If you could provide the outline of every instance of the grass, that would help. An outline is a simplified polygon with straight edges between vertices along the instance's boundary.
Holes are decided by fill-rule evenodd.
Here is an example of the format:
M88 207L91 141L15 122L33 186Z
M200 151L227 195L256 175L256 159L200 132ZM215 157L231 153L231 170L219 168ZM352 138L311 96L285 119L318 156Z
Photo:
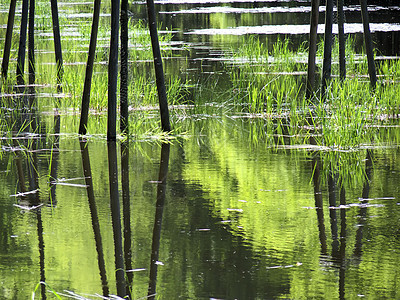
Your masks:
M398 138L392 138L389 129L381 130L396 121L400 112L400 92L398 83L400 79L400 60L387 60L377 63L378 84L375 92L370 88L366 55L355 53L355 42L350 36L346 43L347 77L343 82L338 77L338 64L333 63L332 68L333 75L326 92L325 98L317 97L311 100L305 98L305 82L307 67L307 47L303 45L295 51L290 50L290 42L286 40L277 42L270 50L255 38L245 38L242 47L232 52L233 58L227 68L232 80L232 92L235 96L234 100L241 111L254 117L263 119L266 124L263 128L255 128L251 141L258 143L263 140L268 147L279 148L288 144L292 146L310 144L310 137L319 150L323 150L320 155L323 161L325 173L332 169L344 182L350 178L362 180L365 168L357 162L365 160L365 149L398 142ZM322 53L320 49L317 56L317 70L321 71ZM338 62L338 47L336 42L333 51L333 62ZM320 44L319 49L323 48Z
M347 42L347 79L342 83L336 76L332 79L326 93L326 98L320 98L309 100L305 98L305 73L307 69L307 51L304 45L296 51L289 50L289 41L278 41L269 52L264 45L259 43L257 39L251 38L243 43L243 47L234 53L234 63L227 68L231 76L236 103L249 113L257 113L266 118L270 118L288 124L294 134L307 130L316 137L318 145L330 147L334 150L348 150L356 148L360 145L380 141L373 126L378 125L399 113L399 89L396 83L400 78L400 61L385 61L379 66L378 71L382 75L375 93L370 89L367 77L367 63L364 54L358 55L354 52L353 40L349 38ZM337 54L337 46L333 51L333 62ZM335 64L332 72L338 72Z
M36 15L35 56L37 95L49 94L47 101L41 101L40 106L57 107L64 113L70 113L72 108L76 113L80 109L82 96L91 27L91 18L70 18L69 14L79 14L91 7L86 5L59 5L59 12L63 56L64 72L62 86L64 91L60 99L51 100L51 95L56 95L56 67L53 49L51 12L49 3L39 1L36 5ZM130 19L129 24L129 72L128 93L130 109L135 110L158 106L158 99L154 76L150 37L146 25L140 20ZM107 96L108 92L107 66L108 58L109 36L110 29L109 16L101 15L100 19L94 71L92 81L90 104L90 111L101 114L107 110L108 100ZM181 81L177 75L166 75L168 97L171 105L178 103L185 94ZM18 33L15 29L7 82L3 87L3 92L13 93L12 87L15 80L16 59L18 44ZM169 30L159 35L163 57L172 56L171 50L166 46L172 38L172 34ZM144 133L148 134L147 130L157 128L158 122L153 117L149 120L157 125L147 127ZM70 132L77 132L77 126L65 129ZM102 13L107 13L109 4L102 7ZM15 28L19 26L20 18L16 15ZM142 122L135 118L130 118L130 122ZM2 0L4 7L8 7L8 3ZM138 128L138 124L131 124L133 128Z

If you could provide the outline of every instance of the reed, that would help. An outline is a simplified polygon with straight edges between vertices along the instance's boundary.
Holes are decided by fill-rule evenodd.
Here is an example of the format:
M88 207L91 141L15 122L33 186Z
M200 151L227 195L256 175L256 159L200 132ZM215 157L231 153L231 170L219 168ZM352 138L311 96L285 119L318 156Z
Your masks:
M227 68L232 81L232 92L235 96L234 100L240 110L257 115L261 117L280 121L276 124L286 123L292 134L301 136L314 135L318 145L334 150L349 150L359 148L365 144L378 143L381 139L376 126L381 125L383 121L398 114L400 97L397 83L400 78L400 61L383 61L378 69L382 79L375 92L370 91L369 83L366 77L368 73L367 61L364 55L355 53L355 39L349 38L346 43L348 76L343 83L336 77L330 81L325 98L320 98L309 100L305 98L306 47L302 45L297 51L292 51L288 41L278 41L269 52L267 47L254 38L244 39L243 46L237 51L232 51L233 59ZM334 58L338 55L338 46L333 48ZM317 61L321 61L321 51L317 55Z

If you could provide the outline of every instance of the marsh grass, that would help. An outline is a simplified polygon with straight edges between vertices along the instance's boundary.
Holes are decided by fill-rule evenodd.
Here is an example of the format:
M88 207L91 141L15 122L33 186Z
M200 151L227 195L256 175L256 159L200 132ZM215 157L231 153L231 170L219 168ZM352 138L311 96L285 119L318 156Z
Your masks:
M281 120L290 125L293 134L306 129L316 136L317 145L330 147L334 150L348 150L356 148L363 144L375 143L380 140L374 127L391 117L397 116L399 108L399 88L397 83L400 79L400 65L398 60L382 62L378 69L381 80L375 92L369 87L366 58L362 53L358 55L354 51L354 41L351 37L347 39L347 79L342 83L336 76L332 79L328 87L325 98L305 99L304 93L307 52L304 44L296 51L290 51L289 41L278 41L270 51L254 37L244 41L243 45L238 51L233 53L234 63L227 68L231 76L236 103L248 113L260 114L265 118ZM333 62L337 56L338 50L336 45L333 50ZM336 63L332 73L338 72ZM321 60L320 56L317 61Z
M42 95L54 95L57 100L51 101L45 100L46 104L40 104L41 107L54 105L64 114L70 114L70 110L79 111L81 104L91 28L91 18L84 15L91 6L83 4L59 5L59 17L61 33L64 72L62 85L63 94L57 95L57 71L55 61L50 3L43 1L36 1L35 39L36 93L43 101ZM158 105L158 99L154 76L150 36L146 25L140 20L130 19L129 24L129 71L128 96L131 111ZM109 4L102 6L97 43L95 63L91 89L90 110L96 114L101 114L107 110L108 100L108 70L109 40L110 24L108 12ZM18 44L18 32L14 29L14 34L7 82L2 87L2 93L14 93L16 59ZM178 76L170 74L166 76L168 96L171 105L178 103L183 99L185 92L181 87L182 83ZM173 52L169 49L168 44L172 38L172 32L167 30L162 32L159 36L163 57L169 57ZM149 128L157 128L159 121L151 117L147 122L154 122L155 126L149 126L142 132L147 135ZM21 18L17 15L15 21L15 28L18 28ZM73 127L66 128L69 132L77 132L77 126ZM136 118L132 117L131 122L144 123ZM5 7L9 5L7 1L1 0ZM138 124L132 124L133 128L138 128ZM28 62L26 54L26 68ZM99 122L92 125L98 126ZM27 76L24 77L27 83Z
M232 52L233 58L227 68L232 80L232 92L235 97L235 102L242 111L262 120L269 125L253 131L251 141L258 143L263 140L267 147L278 149L285 145L308 145L311 137L322 158L325 173L330 170L338 175L342 182L365 180L365 167L358 162L365 160L365 149L398 143L398 139L391 137L390 128L384 127L398 121L400 105L400 92L399 88L400 74L400 59L382 60L377 66L379 82L375 91L370 88L366 56L362 53L355 53L355 41L350 35L346 44L346 58L347 78L342 82L338 77L338 45L334 42L333 53L332 78L329 84L324 98L318 96L310 100L305 98L305 80L307 68L307 50L304 44L296 51L290 50L289 41L278 41L270 50L255 38L245 39L242 47ZM317 69L321 70L322 52L320 49L317 54Z

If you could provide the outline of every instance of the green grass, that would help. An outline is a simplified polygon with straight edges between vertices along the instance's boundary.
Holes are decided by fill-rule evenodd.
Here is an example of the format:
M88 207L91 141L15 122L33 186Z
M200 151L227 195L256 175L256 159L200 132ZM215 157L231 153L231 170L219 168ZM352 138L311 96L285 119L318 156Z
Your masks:
M318 98L311 101L305 98L305 73L307 69L307 50L303 44L297 51L289 50L288 41L278 41L270 52L257 39L252 38L244 41L243 46L238 51L234 52L234 63L227 68L231 76L233 87L232 91L235 95L235 102L247 112L260 114L260 117L273 119L289 125L293 134L304 132L305 128L316 137L317 145L329 147L333 150L348 150L379 141L379 137L374 126L379 125L390 117L399 113L399 90L397 82L400 78L400 61L385 61L378 67L378 73L383 75L374 94L370 88L367 76L367 63L364 54L358 55L354 52L354 41L349 37L347 44L347 79L342 83L336 76L331 80L326 93L326 99ZM338 51L336 45L333 50L333 63ZM339 73L335 63L332 74Z
M39 107L57 107L64 113L79 112L81 103L91 28L91 18L70 18L69 14L92 13L90 6L82 4L76 5L66 5L60 2L59 9L64 75L62 83L63 93L61 98L53 100L40 101ZM158 98L155 79L150 39L147 26L142 21L130 19L129 24L129 69L128 96L130 108L134 110L158 106ZM56 74L57 74L52 36L52 26L50 4L43 1L36 2L35 51L36 82L38 86L36 90L38 95L48 94L50 99L52 95L57 95L57 83ZM91 113L101 114L107 110L108 100L108 63L110 23L109 16L101 16L100 20L93 77L92 81L90 103ZM14 93L12 87L15 82L15 73L19 31L14 29L13 38L13 45L11 55L7 82L3 86L2 92ZM179 103L183 96L181 79L175 75L166 76L168 98L171 105ZM172 33L168 31L158 35L164 57L172 56L172 51L166 46L172 37ZM148 134L149 128L157 128L158 121L151 117L150 121L157 125L147 127L144 133ZM100 13L108 13L110 4L104 4ZM17 14L14 27L19 28L20 18ZM66 129L70 132L77 132L77 126ZM141 122L135 118L131 118L131 122ZM0 1L7 8L8 2ZM138 124L131 124L132 127L137 128ZM28 63L26 54L26 67ZM27 83L27 76L24 77Z

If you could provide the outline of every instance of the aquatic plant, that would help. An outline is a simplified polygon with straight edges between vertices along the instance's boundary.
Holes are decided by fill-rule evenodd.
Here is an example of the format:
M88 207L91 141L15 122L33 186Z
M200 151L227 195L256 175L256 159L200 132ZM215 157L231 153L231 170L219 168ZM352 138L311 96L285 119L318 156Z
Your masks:
M262 114L259 117L283 120L290 125L291 129L299 133L309 129L315 136L318 145L340 150L347 150L355 148L367 143L377 142L379 138L375 135L376 131L373 127L389 116L397 113L399 105L398 87L395 83L399 78L399 61L386 61L381 64L379 69L383 79L375 92L369 91L368 81L364 79L367 73L367 61L363 54L356 54L354 48L354 39L348 37L346 46L348 59L348 78L343 82L334 78L331 82L324 98L309 100L304 98L304 76L306 69L306 49L303 44L297 52L289 50L288 41L278 41L269 52L266 46L254 38L243 40L243 46L233 53L233 62L227 66L233 85L232 92L235 96L235 103L241 107L245 112ZM333 53L339 52L334 46Z
M64 113L70 113L71 109L78 110L81 104L84 78L91 24L90 20L84 16L85 11L89 6L82 9L83 4L65 5L61 3L59 12L61 29L64 66L63 87L63 94L59 95L53 104L59 108ZM154 73L152 65L152 56L149 32L142 20L131 20L129 22L130 43L129 48L129 75L128 90L131 109L142 107L154 106L158 103L157 92L154 82ZM57 78L56 80L57 69L53 53L52 26L50 4L39 1L36 5L36 53L36 83L35 87L37 95L56 95ZM94 72L92 82L90 108L92 112L100 113L107 109L108 103L106 95L108 90L107 73L109 26L110 27L108 15L103 15L100 21L101 25L99 30ZM184 94L181 90L181 82L177 75L171 75L166 80L167 84L168 96L172 104L179 102ZM172 32L168 30L159 35L163 56L171 56L171 49L167 46L172 37ZM3 91L8 86L12 87L15 80L15 72L11 71L7 82L3 87ZM13 57L15 51L12 51L9 70L14 70L15 64ZM13 49L18 48L18 38L13 38ZM14 26L18 27L20 21L17 17ZM103 6L103 11L107 11L109 3ZM84 14L79 18L70 17L78 14ZM76 132L76 128L69 131ZM136 118L131 118L134 123ZM151 122L155 121L152 117Z

